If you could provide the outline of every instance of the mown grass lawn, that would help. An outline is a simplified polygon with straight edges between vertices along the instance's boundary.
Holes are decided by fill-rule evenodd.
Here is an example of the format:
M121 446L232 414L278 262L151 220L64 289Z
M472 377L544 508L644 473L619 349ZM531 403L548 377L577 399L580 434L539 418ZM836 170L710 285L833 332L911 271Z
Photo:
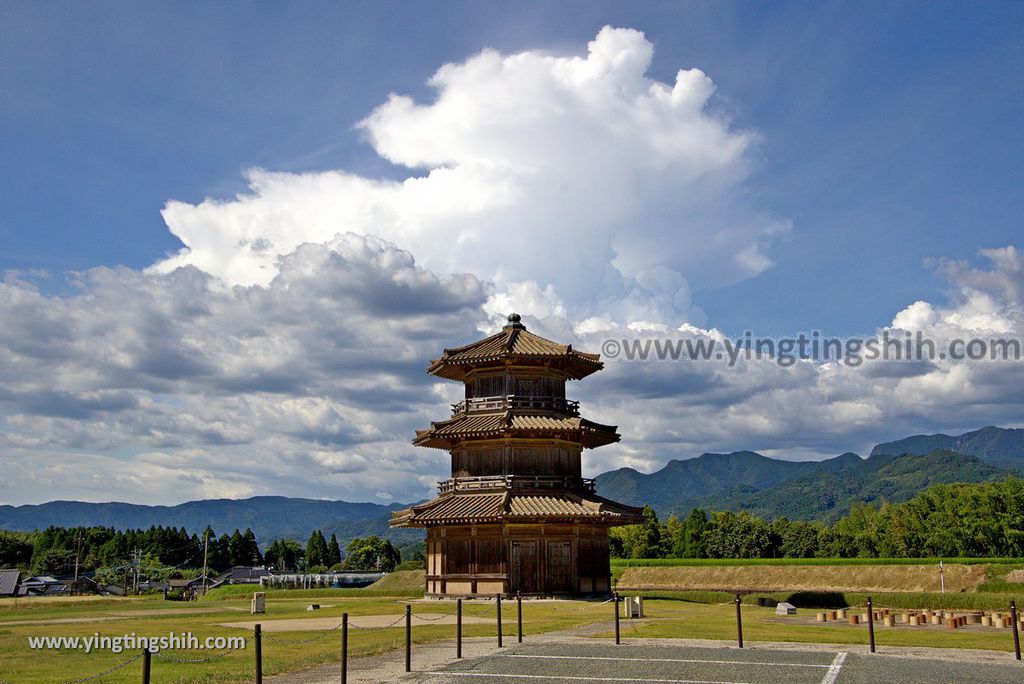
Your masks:
M248 598L236 597L190 603L164 601L159 597L95 600L30 601L0 603L0 681L11 684L41 684L64 682L104 671L138 653L29 650L28 636L76 636L137 634L151 637L190 631L201 639L207 636L251 636L251 630L223 627L221 623L251 621ZM353 596L350 590L318 590L318 598L269 596L266 614L258 617L261 622L312 617L340 619L343 612L348 612L353 625L358 625L360 616L379 615L403 617L406 603L413 600L413 613L455 613L455 602L422 602L407 597ZM299 644L325 633L319 630L263 633L263 671L268 675L339 661L340 629L312 642ZM216 683L252 681L254 652L251 641L247 648L207 664L172 663L153 657L153 681L184 683ZM526 602L524 606L524 633L528 636L612 619L611 605L594 602ZM352 658L403 647L404 621L390 628L365 630L353 627L349 631L349 651ZM464 624L465 637L496 636L495 608L492 601L465 601L464 614L488 619L488 624ZM418 643L454 638L455 627L413 619L413 642ZM141 660L105 678L104 682L138 682L140 677ZM515 603L503 604L503 634L515 635ZM165 654L180 657L207 657L210 652L190 651ZM305 611L311 601L324 606L313 614Z
M27 636L75 636L136 634L156 637L172 632L192 632L198 636L251 636L251 630L223 627L222 623L252 621L249 610L249 592L230 592L193 603L163 601L161 597L59 600L0 601L0 681L11 684L44 684L67 681L99 673L137 654L127 653L64 651L33 651L28 648ZM266 615L258 616L261 622L317 617L341 620L342 612L348 612L355 626L361 616L386 615L399 619L411 600L414 613L455 613L453 601L424 602L406 597L360 596L351 591L319 589L315 598L276 591L268 597ZM623 637L735 639L735 605L664 599L646 600L647 619L641 623L622 620ZM810 610L801 610L797 617L775 617L773 609L743 606L744 634L747 641L786 641L866 645L866 628L833 623L817 625ZM300 643L323 634L322 630L264 633L264 673L269 675L326 663L338 663L341 632L334 631L315 641ZM1007 651L1013 647L1009 629L973 627L949 632L940 627L879 627L875 634L880 648L891 645L973 648ZM613 609L609 603L578 601L525 601L524 628L527 641L543 633L598 623L611 624ZM214 662L202 664L169 663L154 657L153 678L162 684L252 682L254 650L250 646ZM350 654L353 658L403 647L404 622L387 629L349 629ZM466 637L495 637L495 609L492 601L466 601L463 614L488 619L486 624L464 624ZM413 641L419 643L453 638L454 626L413 620ZM140 681L140 660L101 681L132 683ZM515 638L515 602L503 603L504 635ZM202 658L210 653L195 650L173 655ZM312 614L305 609L313 601L324 606ZM597 638L613 638L611 627Z
M621 621L621 633L624 638L689 638L735 640L737 636L735 606L728 604L705 604L676 601L645 600L645 619L641 621ZM850 626L847 622L815 623L813 610L800 610L796 616L775 616L774 609L745 605L742 609L744 642L769 641L860 645L866 650L868 642L867 625ZM912 627L904 625L888 628L877 622L875 628L876 643L879 649L889 646L916 646L940 648L961 648L1012 651L1012 630L973 626L949 631L943 626ZM599 634L597 638L612 638L614 633L610 630Z

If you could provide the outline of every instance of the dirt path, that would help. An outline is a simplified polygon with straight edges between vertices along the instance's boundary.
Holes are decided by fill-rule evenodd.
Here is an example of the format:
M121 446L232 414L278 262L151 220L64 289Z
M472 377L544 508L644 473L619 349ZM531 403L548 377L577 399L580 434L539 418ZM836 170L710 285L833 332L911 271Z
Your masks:
M273 620L259 620L224 623L218 623L223 627L247 629L251 630L258 622L263 632L281 632L327 630L337 627L342 620L338 615L329 617L305 618L285 618ZM382 628L404 623L404 616L391 614L367 615L350 616L350 625L354 628ZM455 625L456 619L455 615L436 613L418 613L413 615L413 625L433 624L438 625ZM463 624L489 624L493 622L492 618L464 615Z
M85 617L26 619L7 621L0 621L0 627L32 625L65 624L102 622L157 616L192 615L199 613L214 613L230 611L241 611L248 612L248 610L230 607L211 607L209 608L175 608L131 611L104 611Z

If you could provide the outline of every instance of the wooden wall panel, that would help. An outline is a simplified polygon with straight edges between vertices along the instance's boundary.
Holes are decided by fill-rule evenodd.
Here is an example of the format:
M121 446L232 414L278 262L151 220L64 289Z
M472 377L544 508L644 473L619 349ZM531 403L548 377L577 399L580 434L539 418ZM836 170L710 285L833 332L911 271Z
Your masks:
M497 574L505 572L505 560L504 556L505 542L501 537L485 537L476 539L476 573L481 574Z

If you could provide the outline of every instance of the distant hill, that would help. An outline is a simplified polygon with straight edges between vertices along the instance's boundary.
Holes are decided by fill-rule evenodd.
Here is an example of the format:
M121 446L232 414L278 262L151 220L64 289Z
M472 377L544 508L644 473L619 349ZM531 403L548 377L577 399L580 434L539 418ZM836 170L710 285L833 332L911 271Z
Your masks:
M626 467L596 476L599 494L632 505L651 504L663 517L671 513L684 514L697 505L712 510L747 510L766 517L833 520L845 513L853 502L903 501L932 484L987 481L1005 476L1010 471L1024 475L1024 429L985 428L960 435L919 435L876 445L866 461L851 452L818 462L793 462L769 458L754 452L706 453L691 459L669 461L663 469L648 475ZM315 527L336 535L342 544L355 537L376 534L388 537L401 546L423 540L422 531L387 528L390 512L405 506L264 496L240 500L220 499L192 501L173 506L62 501L20 506L0 505L0 529L29 530L51 526L103 525L120 529L145 528L154 525L181 527L199 534L209 523L218 534L251 527L261 544L282 536L304 541Z
M905 501L933 483L981 482L1000 478L1012 473L1024 474L1024 430L988 427L961 435L919 435L876 445L866 461L851 452L819 462L792 462L775 460L747 450L725 454L706 453L689 460L671 460L663 469L647 475L626 467L596 476L599 494L634 505L650 504L663 517L672 513L685 514L694 506L715 510L745 510L769 518L785 516L795 519L834 520L843 515L854 502Z
M703 505L722 510L744 510L769 519L785 516L791 519L814 519L833 522L848 513L854 503L902 502L910 499L934 484L975 483L997 480L1010 475L1011 471L988 464L975 457L944 450L936 450L926 455L908 454L900 456L881 455L854 463L837 471L821 471L800 477L754 493L705 501Z
M596 479L597 489L602 496L633 505L649 504L662 514L687 512L693 507L718 497L735 496L767 489L788 481L820 472L835 472L862 460L856 454L848 453L824 461L798 462L772 459L751 451L742 451L725 454L706 453L694 459L670 461L663 469L651 474L644 474L628 467L598 475ZM712 503L713 508L721 507Z
M999 467L1015 470L1024 473L1024 429L1011 429L989 426L984 428L957 436L951 436L943 434L911 436L897 441L878 444L871 450L870 457L885 455L899 455L907 453L924 454L939 449L974 456L987 463Z
M110 503L91 503L72 501L54 501L38 505L0 506L0 529L29 530L54 526L107 526L119 529L147 528L153 525L184 527L191 532L201 533L208 524L219 534L239 529L251 528L261 544L282 536L304 541L313 529L320 528L328 535L336 533L342 546L352 538L369 534L383 535L401 544L417 541L423 536L418 530L391 530L386 526L391 512L405 506L397 504L386 506L378 504L267 496L245 499L216 499L192 501L173 506L154 506L114 502Z

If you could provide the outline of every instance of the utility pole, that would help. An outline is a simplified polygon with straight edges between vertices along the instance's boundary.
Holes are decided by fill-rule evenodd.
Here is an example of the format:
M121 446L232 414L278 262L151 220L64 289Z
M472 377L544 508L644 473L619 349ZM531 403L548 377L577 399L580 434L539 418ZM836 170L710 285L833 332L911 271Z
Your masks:
M137 595L139 592L140 571L141 559L141 549L137 546L133 555L134 577L134 591Z
M203 576L203 594L207 593L207 569L208 551L209 525L204 532L204 553Z
M78 587L80 554L81 549L82 533L79 529L76 545L76 553L74 577L73 594L77 594Z

